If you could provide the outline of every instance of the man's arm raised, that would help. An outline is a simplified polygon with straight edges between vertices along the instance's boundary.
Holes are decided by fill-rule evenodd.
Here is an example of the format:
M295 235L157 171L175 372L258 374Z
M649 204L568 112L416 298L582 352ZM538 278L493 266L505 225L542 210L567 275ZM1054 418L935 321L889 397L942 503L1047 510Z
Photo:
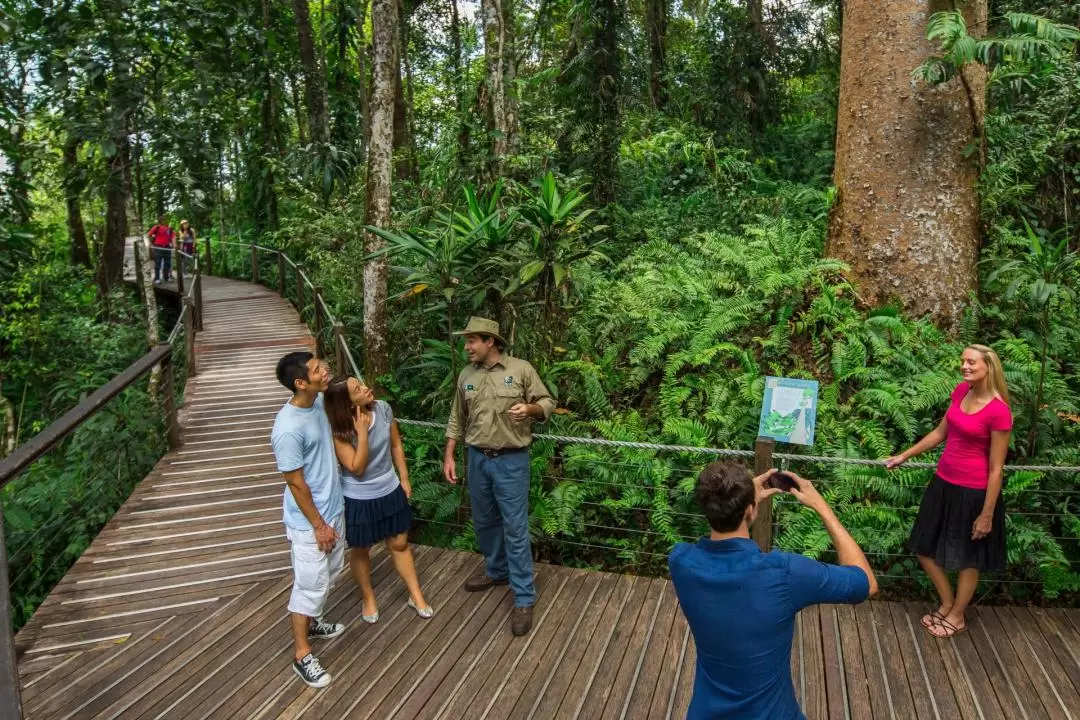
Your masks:
M878 591L878 585L873 571L864 553L850 534L843 526L831 508L811 482L791 472L783 473L795 481L796 485L790 492L800 503L816 512L821 518L837 552L839 565L857 567L863 570L869 582L869 596L874 596Z

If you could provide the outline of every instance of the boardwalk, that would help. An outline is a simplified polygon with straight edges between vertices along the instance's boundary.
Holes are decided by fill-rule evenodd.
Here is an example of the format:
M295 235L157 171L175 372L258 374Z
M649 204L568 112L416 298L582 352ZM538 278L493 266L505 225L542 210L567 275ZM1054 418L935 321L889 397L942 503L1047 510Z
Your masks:
M125 239L125 245L122 275L125 282L134 284L136 282L135 257L134 247L136 242L141 244L140 250L141 256L148 263L152 262L149 240L144 236L130 236ZM177 270L173 262L172 271L172 279L168 282L162 282L154 286L160 292L178 293ZM185 272L185 281L192 271L190 269ZM152 268L150 272L152 277Z
M373 627L360 622L360 601L344 574L330 597L328 617L348 623L347 633L316 648L336 680L319 692L303 686L289 668L291 643L285 608L290 586L289 553L280 522L281 483L267 441L274 414L288 395L273 379L273 363L284 351L311 347L311 336L285 301L257 285L205 278L205 329L196 342L199 373L188 385L183 412L184 446L162 459L18 635L23 698L28 718L422 718L684 718L693 680L694 647L668 581L538 565L538 602L533 633L518 639L509 634L510 599L505 588L478 597L460 589L464 578L482 567L477 555L417 546L417 564L437 616L424 623L405 607L406 594L382 548L373 552L374 578L383 618ZM1080 611L980 607L971 614L970 630L954 640L936 642L918 629L921 606L877 601L857 607L814 608L801 614L791 662L795 685L810 720L1080 718Z

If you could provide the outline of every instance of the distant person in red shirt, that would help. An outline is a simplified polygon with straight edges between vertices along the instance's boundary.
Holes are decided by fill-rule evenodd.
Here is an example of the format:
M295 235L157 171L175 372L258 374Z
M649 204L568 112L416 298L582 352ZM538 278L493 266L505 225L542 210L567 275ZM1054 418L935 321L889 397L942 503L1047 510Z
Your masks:
M163 214L158 216L158 222L147 233L151 243L151 248L154 265L154 283L171 281L171 262L175 236L175 232L168 224L167 217Z
M1012 430L1012 417L1002 363L992 348L974 344L963 351L961 372L964 381L952 392L949 410L936 428L907 451L888 460L887 468L896 468L911 458L945 443L935 476L925 491L908 545L934 584L940 599L940 607L922 618L922 624L931 635L946 639L966 629L965 611L975 592L980 572L1003 571L1006 561L1005 515L1001 499L1003 468ZM955 592L945 572L959 571Z

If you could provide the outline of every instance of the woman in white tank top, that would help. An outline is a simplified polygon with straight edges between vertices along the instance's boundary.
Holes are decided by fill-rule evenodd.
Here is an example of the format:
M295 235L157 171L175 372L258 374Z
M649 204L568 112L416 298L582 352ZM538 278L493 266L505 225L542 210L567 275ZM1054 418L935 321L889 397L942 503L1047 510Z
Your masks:
M335 451L342 470L342 480L345 505L346 539L350 548L350 568L363 597L362 619L368 623L376 623L380 617L371 579L370 546L384 540L395 568L409 591L408 605L424 620L435 614L422 595L408 538L412 515L408 500L411 495L407 463L398 427L389 404L376 400L370 388L353 377L333 379L325 394L325 406L334 438Z

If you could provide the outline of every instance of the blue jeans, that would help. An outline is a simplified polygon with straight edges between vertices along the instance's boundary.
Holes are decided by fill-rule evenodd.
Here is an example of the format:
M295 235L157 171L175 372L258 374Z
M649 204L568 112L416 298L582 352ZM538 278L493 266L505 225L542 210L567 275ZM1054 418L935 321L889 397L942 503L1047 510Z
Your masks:
M171 248L159 247L151 247L154 264L154 279L166 281L171 280L171 270L172 252Z
M533 606L535 599L535 592L529 526L530 463L527 450L511 452L491 459L470 445L468 449L468 484L476 539L485 558L487 575L496 580L508 578L516 607Z

